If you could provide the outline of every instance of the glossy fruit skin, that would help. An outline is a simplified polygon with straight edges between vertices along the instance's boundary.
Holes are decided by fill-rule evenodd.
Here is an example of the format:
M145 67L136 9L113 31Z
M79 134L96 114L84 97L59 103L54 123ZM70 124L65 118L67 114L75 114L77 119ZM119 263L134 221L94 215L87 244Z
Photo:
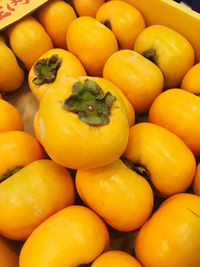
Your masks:
M13 51L20 60L24 63L27 70L30 70L35 61L43 54L49 50L53 48L53 46L52 42L50 38L46 32L43 27L36 19L31 16L26 16L25 18L16 23L8 29L8 35L11 47Z
M40 103L39 110L39 123L40 135L42 143L49 156L56 162L61 165L72 169L93 168L108 164L121 156L125 149L128 141L129 127L127 113L122 99L115 89L114 85L102 78L86 77L81 77L77 78L69 77L59 85L57 84L56 90L53 88L48 90L44 95ZM111 109L111 114L109 115L110 121L108 125L92 126L79 120L77 114L71 112L63 108L63 101L71 95L72 91L72 86L78 81L84 82L87 79L94 81L100 86L105 93L109 91L116 97Z
M67 44L68 50L77 56L84 66L88 74L89 75L94 76L101 77L104 65L106 61L112 54L118 50L118 44L116 39L112 31L92 17L83 16L73 20L68 29L67 39Z
M23 167L32 162L36 160L38 160L44 158L44 154L42 149L40 145L34 137L27 133L20 131L7 131L9 132L4 132L0 133L0 177L3 175L7 174L7 172L11 169L15 167Z
M24 244L20 256L20 267L30 267L57 266L61 267L80 266L78 265L89 263L95 260L95 258L108 249L109 243L109 235L105 224L94 212L83 206L70 206L55 214L42 223L31 235ZM49 237L51 236L53 242L49 242Z
M38 110L35 114L33 122L33 125L34 133L37 139L40 143L41 144L42 144L40 136L39 125Z
M198 164L196 170L195 177L193 183L193 190L196 195L200 196L200 164Z
M139 54L131 50L120 50L112 55L107 61L104 67L103 72L103 77L113 83L124 92L124 93L133 105L136 113L143 113L148 111L151 105L154 100L162 91L164 81L163 76L159 68L154 64Z
M200 266L200 257L199 253L200 241L200 226L199 222L200 206L200 197L192 194L186 194L177 194L166 200L147 222L141 228L136 239L135 246L136 257L137 257L144 267L187 267L189 266L196 267Z
M71 53L63 49L56 48L50 50L42 55L39 59L40 60L45 58L49 58L54 55L58 55L61 60L61 64L57 72L57 75L55 80L51 83L45 83L41 85L37 85L33 83L33 81L36 76L34 72L34 65L31 69L28 76L28 82L31 90L35 97L40 101L43 95L49 87L50 86L54 83L56 85L57 81L61 81L66 78L64 77L75 76L85 76L87 75L85 70L78 58Z
M78 16L89 16L95 18L97 11L100 7L100 6L104 4L106 2L103 0L72 0L72 1L77 13L80 15Z
M120 49L132 49L135 41L140 32L145 29L145 22L143 17L139 11L133 6L129 4L122 1L109 1L104 4L99 8L97 13L96 15L96 19L100 22L109 21L111 25L111 29L115 35L119 43Z
M0 132L2 132L14 130L22 130L22 132L24 128L22 119L20 114L17 109L13 105L6 101L2 99L0 99L0 115L1 113L0 120Z
M0 34L0 91L3 92L10 92L15 90L19 88L22 84L24 80L24 72L20 67L14 54L11 49L8 48L2 36Z
M67 169L58 165L50 160L40 160L31 163L4 181L0 185L0 209L1 215L0 228L0 232L2 235L11 239L20 240L25 240L32 232L32 231L51 215L64 208L74 203L75 197L75 190L72 178Z
M0 262L2 267L19 267L18 258L18 256L14 249L14 248L9 241L0 236Z
M175 135L166 129L151 123L140 123L130 128L129 141L124 154L124 157L145 167L149 173L152 184L159 193L160 196L164 197L185 191L189 187L193 180L196 168L196 164L194 156L188 147Z
M108 251L99 256L92 264L91 267L103 267L107 266L112 267L142 267L142 265L133 257L129 254L122 251Z
M200 155L200 138L199 140L200 132L200 124L199 126L200 114L199 110L200 108L200 98L184 90L178 89L175 88L167 91L158 96L152 105L149 114L149 121L156 124L168 129L182 139L189 147L195 155Z
M37 15L39 21L43 26L51 38L53 42L55 47L57 47L65 49L66 47L66 36L68 28L71 22L77 17L75 12L73 8L68 4L65 2L61 0L55 0L48 3L39 9Z
M105 222L113 228L122 231L133 231L143 225L150 215L153 208L154 199L152 190L148 182L141 176L127 167L119 158L118 160L108 165L99 168L87 170L78 170L76 174L76 186L78 193L82 200L100 216L104 219ZM116 209L112 207L118 207Z
M134 45L134 50L141 54L145 51L151 48L155 49L158 57L157 65L162 71L165 78L165 85L164 83L166 89L175 87L179 87L182 79L186 72L193 66L194 62L194 51L190 43L181 35L177 32L165 26L161 25L154 25L149 27L148 27L141 32L137 38Z
M192 93L200 95L200 84L199 80L200 74L200 63L199 63L195 65L190 69L189 69L183 78L181 85L181 88Z
M115 86L115 89L122 99L124 103L127 113L128 119L129 127L133 126L135 123L135 112L134 108L132 104L121 90L112 83L112 86ZM108 80L107 82L109 82Z

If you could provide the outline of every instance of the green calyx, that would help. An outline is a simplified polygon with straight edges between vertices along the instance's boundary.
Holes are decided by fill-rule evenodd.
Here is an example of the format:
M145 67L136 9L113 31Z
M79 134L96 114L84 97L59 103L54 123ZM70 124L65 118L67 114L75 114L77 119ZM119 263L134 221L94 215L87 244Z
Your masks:
M34 66L34 73L36 76L33 80L32 82L37 85L41 85L45 83L49 83L53 82L56 78L58 69L59 69L61 62L61 58L57 57L59 56L55 54L55 55L50 56L52 57L42 59L36 62Z
M133 162L130 160L123 157L121 157L121 159L126 166L130 169L134 171L138 174L142 176L147 180L150 180L150 174L149 172L142 164Z
M84 84L77 82L73 85L72 89L72 93L70 97L64 101L63 107L69 111L78 114L79 120L90 125L97 126L109 124L110 120L109 117L111 108L113 103L116 99L110 92L104 93L100 86L95 82L86 78Z
M16 173L23 168L20 166L16 166L18 167L14 167L8 170L8 172L0 177L0 183L7 179L8 178Z
M112 28L111 24L109 20L104 20L106 21L102 21L101 23L111 30L112 30Z
M153 48L149 48L151 49L145 50L142 54L143 56L148 59L152 62L157 65L158 63L158 55L155 49Z

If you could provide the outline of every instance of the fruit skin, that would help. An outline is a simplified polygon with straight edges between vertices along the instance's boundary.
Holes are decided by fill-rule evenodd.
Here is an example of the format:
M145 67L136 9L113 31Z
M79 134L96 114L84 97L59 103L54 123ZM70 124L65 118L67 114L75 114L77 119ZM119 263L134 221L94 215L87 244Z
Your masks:
M199 126L200 115L199 111L200 107L200 98L184 90L176 88L164 92L158 96L152 105L149 114L149 121L153 123L157 124L169 130L175 134L185 142L195 155L200 155L200 124Z
M102 75L103 68L106 61L112 54L118 50L118 44L116 39L112 31L92 17L83 16L73 20L68 29L67 39L67 44L68 50L77 56L80 60L84 66L88 74L88 75L101 77Z
M141 32L137 38L134 45L134 50L141 54L145 51L152 48L156 51L157 59L157 64L163 73L165 80L164 85L166 89L175 87L179 87L182 79L186 72L193 66L194 62L194 51L190 43L181 35L177 32L165 26L161 25L155 25L148 27Z
M193 183L193 190L195 194L200 196L200 162L197 166L195 176Z
M19 167L23 167L32 162L36 160L38 160L44 158L44 154L43 150L40 145L34 137L27 133L20 131L7 131L9 132L4 132L0 133L0 180L2 176L7 174L12 168Z
M8 48L2 36L0 34L0 91L3 92L11 92L17 90L22 84L24 80L24 72L20 67L14 54L11 49Z
M200 257L199 253L200 241L200 226L199 222L200 206L200 197L192 194L183 194L185 193L175 195L167 199L146 223L142 227L139 231L135 244L135 248L136 256L144 267L187 267L189 266L196 267L200 266Z
M51 38L53 42L55 47L57 47L65 49L66 47L66 36L68 28L71 22L77 17L75 12L73 8L68 4L65 2L61 0L55 0L48 3L42 7L38 10L37 17Z
M127 167L119 158L118 160L108 165L99 168L87 170L78 170L76 174L76 186L78 193L83 201L99 215L103 218L106 223L115 229L122 231L133 231L143 225L150 215L153 208L154 199L152 190L148 182L141 176ZM115 205L118 209L114 209Z
M107 61L104 67L103 72L103 77L111 82L121 89L133 105L136 113L143 113L148 111L151 105L154 100L162 91L164 81L163 76L159 68L154 64L139 54L131 50L120 50L113 54Z
M104 4L106 2L103 0L72 0L72 2L76 10L76 11L79 15L80 16L89 16L95 18L97 10L101 7L100 6Z
M25 18L15 23L13 26L9 27L7 31L9 39L10 44L13 51L20 60L24 63L27 70L30 70L35 61L43 54L49 50L53 48L53 46L52 42L50 38L46 32L43 27L34 17L30 16L26 16Z
M14 248L9 241L0 236L0 262L2 267L19 267L19 265L18 260L19 262L18 256L14 249Z
M11 239L20 240L25 240L32 232L32 231L51 215L64 208L74 203L75 197L75 190L72 178L67 169L58 165L50 160L39 160L29 164L15 174L11 176L0 184L0 211L1 215L0 226L0 232L2 235Z
M107 266L112 267L142 267L142 265L133 257L129 254L121 251L108 251L99 256L92 264L91 267L103 267Z
M200 93L200 84L199 80L200 74L200 63L197 64L193 66L193 67L189 69L183 78L181 85L181 88L192 93L199 95Z
M22 130L22 132L24 128L22 119L20 114L17 109L13 105L8 102L3 100L4 99L0 99L0 115L1 113L0 120L0 132L3 132L13 130Z
M108 249L109 243L109 235L105 224L94 212L83 206L70 206L55 214L42 223L30 236L25 243L21 251L20 258L20 267L30 267L57 266L61 267L80 266L78 265L89 263L95 260L95 258ZM49 242L49 237L51 237L51 242Z
M124 157L137 164L144 166L147 171L147 175L155 188L161 197L166 197L177 193L184 192L189 187L193 180L195 174L196 166L194 155L181 139L166 129L151 123L140 123L130 128L129 141L126 149L124 153Z
M58 55L58 57L62 59L61 64L57 72L56 79L51 83L45 83L41 85L37 85L33 83L34 78L36 78L36 76L34 72L34 67L33 65L31 69L28 76L28 80L29 86L32 92L36 98L40 101L43 95L49 87L54 83L56 87L56 83L61 81L65 79L65 77L74 76L85 76L87 75L85 70L78 58L71 53L63 49L56 48L48 51L42 55L39 59L39 60L47 58L49 58L54 55Z
M127 113L122 99L115 89L116 87L104 79L91 77L77 77L79 78L68 77L63 81L54 88L48 90L44 95L40 103L39 110L39 123L40 135L42 143L49 156L56 162L61 165L72 169L93 168L108 164L121 156L125 149L128 141L129 127ZM105 125L95 126L89 125L79 120L78 115L63 108L63 102L72 94L72 86L78 81L83 82L87 79L94 81L100 86L105 93L109 91L117 98L112 105L109 124Z
M132 104L121 90L112 83L112 86L115 86L115 89L122 99L123 101L127 112L128 118L129 127L133 126L135 123L135 112L134 108ZM106 82L110 83L109 81Z
M145 28L145 22L143 17L139 11L136 8L129 4L122 1L109 1L102 5L98 10L96 15L96 19L100 22L110 21L111 29L115 35L119 43L120 49L132 49L135 41L140 32Z
M37 139L40 143L41 145L42 143L40 136L39 125L38 110L35 114L33 122L34 133Z

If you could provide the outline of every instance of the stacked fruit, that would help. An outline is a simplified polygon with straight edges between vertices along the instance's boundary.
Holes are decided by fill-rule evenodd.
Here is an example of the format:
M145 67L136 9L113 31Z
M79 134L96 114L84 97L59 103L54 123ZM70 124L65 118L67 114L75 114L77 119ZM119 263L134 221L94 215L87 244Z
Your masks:
M135 7L122 1L84 0L74 0L72 6L62 0L51 0L32 15L26 17L7 28L0 37L0 91L4 94L17 90L27 78L30 89L38 101L38 108L33 121L36 138L23 131L24 127L21 116L15 107L4 100L0 100L0 232L0 262L2 267L54 267L87 266L97 267L110 266L129 267L133 266L158 267L200 267L200 168L197 164L200 153L200 74L200 64L194 65L195 54L190 42L177 32L163 25L147 26L142 15ZM109 251L110 238L107 226L121 232L138 231L133 246L134 256L121 251ZM20 252L19 261L5 237L12 240L25 241ZM141 115L145 114L145 121L141 122ZM77 195L81 198L75 201Z

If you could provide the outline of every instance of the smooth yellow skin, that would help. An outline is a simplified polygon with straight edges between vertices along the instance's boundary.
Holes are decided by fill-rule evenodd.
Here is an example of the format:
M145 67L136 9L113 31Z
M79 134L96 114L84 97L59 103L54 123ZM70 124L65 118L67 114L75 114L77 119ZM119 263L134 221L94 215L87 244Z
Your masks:
M200 197L192 194L178 194L166 200L147 222L141 228L135 242L135 248L136 256L144 267L189 267L187 266L196 267L200 267L200 256L199 252L200 242L200 226L199 222L200 206Z
M193 180L195 174L196 166L194 155L181 139L166 129L151 123L140 123L130 128L129 141L124 156L134 162L139 163L146 167L146 168L150 174L150 178L153 185L160 195L164 197L185 191L189 187Z
M193 190L195 194L200 196L200 164L198 164L197 167L195 176L193 184Z
M83 16L73 20L68 29L67 39L67 44L68 50L77 56L80 60L84 66L88 74L92 76L98 76L98 77L102 76L103 67L106 61L112 54L118 50L118 44L116 39L112 31L92 17Z
M8 35L10 44L13 51L20 60L24 63L27 70L30 70L33 65L38 58L43 54L54 47L49 36L46 32L43 27L34 17L30 16L26 16L25 18L17 22L12 26L8 28Z
M53 0L48 3L42 7L38 10L37 16L40 22L43 26L51 38L53 42L55 47L57 47L65 49L66 47L66 36L68 28L71 22L77 17L75 12L73 8L68 4L65 2L61 0Z
M22 132L24 128L22 119L20 114L17 109L13 105L8 102L3 100L4 99L0 99L0 132L2 132L14 130L22 130Z
M27 133L20 131L6 131L8 132L4 132L0 133L0 177L3 175L7 174L7 172L11 169L15 167L23 167L32 162L44 158L44 153L38 141L31 135Z
M109 20L109 21L111 25L111 29L119 42L119 45L121 49L132 49L135 41L140 32L145 28L145 22L143 17L139 11L133 6L129 4L122 1L109 1L102 5L98 10L96 15L96 19L100 22L105 22L103 21Z
M190 69L188 71L183 78L181 85L181 88L195 94L200 94L200 63L199 63L195 65Z
M38 110L35 114L33 121L33 125L34 133L37 139L40 143L41 145L42 143L40 136L39 125Z
M83 206L70 206L50 217L37 228L26 241L21 251L20 258L20 267L45 267L49 266L54 267L65 267L78 266L82 264L89 263L95 260L95 258L108 249L109 243L109 235L105 224L94 212Z
M51 215L64 208L70 205L72 205L75 199L75 190L72 178L67 170L50 160L40 160L31 163L4 181L0 185L0 211L1 215L0 226L0 232L2 235L11 239L20 240L25 240L32 232L32 231Z
M127 253L120 251L108 251L99 256L92 264L91 267L123 267L142 267L142 265L133 257Z
M49 156L56 162L59 164L72 169L93 168L106 165L114 161L121 156L125 149L128 141L129 127L126 109L122 99L115 89L114 85L102 78L86 77L71 78L69 77L56 86L56 90L53 88L48 90L44 95L40 103L39 110L39 123L40 135L42 143ZM71 95L73 84L78 81L84 82L85 79L89 79L94 81L101 87L104 92L110 91L117 98L112 105L109 124L101 126L91 126L79 120L78 115L67 110L62 107L62 102Z
M0 262L2 267L19 267L19 261L18 256L14 249L14 248L9 241L0 236Z
M97 12L101 5L102 5L106 2L103 0L72 0L72 2L76 10L76 11L79 15L80 16L89 16L95 18Z
M41 85L36 85L32 82L33 80L36 76L34 72L34 65L31 69L28 76L28 80L29 86L32 92L36 98L40 101L43 95L49 87L53 84L55 84L55 89L56 87L56 83L61 81L67 77L74 76L85 76L87 75L85 70L78 58L71 53L63 49L56 48L50 50L41 56L38 60L45 58L48 58L55 54L59 56L62 60L61 64L57 72L57 74L56 78L53 83L45 83Z
M181 35L177 32L165 26L161 25L155 25L148 27L141 32L137 38L134 45L134 50L141 54L145 51L151 48L155 49L158 56L158 61L157 65L162 71L165 78L165 82L164 85L166 89L175 87L179 87L180 84L186 72L193 66L194 62L194 51L190 43Z
M143 113L148 111L152 103L157 96L162 92L163 86L164 81L163 76L159 68L154 64L139 54L134 51L130 50L120 50L112 55L107 61L104 67L103 72L103 77L113 83L124 92L124 93L133 105L136 113Z
M15 56L11 49L8 48L2 36L0 34L0 91L3 92L10 92L15 90L19 88L22 84L24 80L24 72L19 66Z
M175 88L176 89L171 89L164 92L158 96L152 105L149 114L149 121L153 123L157 124L169 130L175 134L185 142L195 155L200 155L200 123L199 125L200 117L200 98L191 93L181 89Z
M76 186L78 193L83 201L90 207L100 216L101 216L108 225L120 231L133 231L143 225L150 215L153 207L153 192L148 182L141 176L127 167L119 158L118 160L108 165L99 168L88 170L78 170L76 174ZM116 209L112 207L117 207Z
M127 113L128 117L128 120L129 126L133 126L135 123L135 112L134 108L132 104L121 90L113 84L111 85L116 87L115 88L115 89L122 99L124 103Z

